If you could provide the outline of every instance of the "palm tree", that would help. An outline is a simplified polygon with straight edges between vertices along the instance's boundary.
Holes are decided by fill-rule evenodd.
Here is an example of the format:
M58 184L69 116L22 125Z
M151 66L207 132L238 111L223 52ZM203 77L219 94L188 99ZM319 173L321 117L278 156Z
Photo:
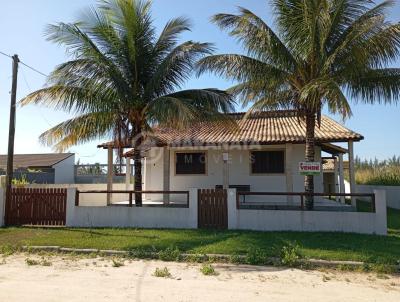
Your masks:
M331 113L338 114L345 118L351 115L349 98L366 103L390 103L400 100L400 68L387 68L400 55L400 25L391 23L385 19L385 10L393 5L393 1L385 1L378 5L368 0L271 0L275 18L276 32L259 17L245 8L239 8L239 14L217 14L211 20L225 30L247 49L247 54L225 54L208 56L199 61L199 74L208 71L239 82L228 91L242 98L244 106L252 105L249 112L281 108L290 108L298 110L300 118L305 120L306 126L305 157L306 161L314 161L315 126L320 123L321 111L325 105ZM313 176L305 176L305 191L310 194L307 199L307 209L313 209L312 194L314 190Z
M150 1L130 0L102 0L97 7L85 11L81 21L74 23L58 23L47 27L46 35L49 40L65 47L72 60L56 67L50 75L44 88L29 95L21 101L23 105L32 103L40 104L74 113L74 117L55 126L41 135L41 141L49 145L54 145L57 150L63 150L73 145L111 136L118 142L121 149L128 141L134 149L135 191L142 191L141 156L140 146L153 125L164 125L176 127L184 127L193 121L201 119L222 118L224 113L233 110L233 101L227 93L214 89L200 89L180 90L193 71L194 64L198 59L211 54L212 44L189 41L178 44L178 37L182 32L190 30L190 22L184 18L171 19L157 37L150 13L151 5ZM137 206L142 204L142 194L136 193L135 199Z

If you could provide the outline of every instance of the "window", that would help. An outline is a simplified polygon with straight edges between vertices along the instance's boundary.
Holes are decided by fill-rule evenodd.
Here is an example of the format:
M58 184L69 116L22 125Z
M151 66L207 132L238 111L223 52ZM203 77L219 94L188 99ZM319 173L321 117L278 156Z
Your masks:
M191 152L189 153L176 153L175 162L176 175L199 174L206 174L206 152Z
M285 168L284 151L251 151L251 170L252 174L281 174L285 172Z

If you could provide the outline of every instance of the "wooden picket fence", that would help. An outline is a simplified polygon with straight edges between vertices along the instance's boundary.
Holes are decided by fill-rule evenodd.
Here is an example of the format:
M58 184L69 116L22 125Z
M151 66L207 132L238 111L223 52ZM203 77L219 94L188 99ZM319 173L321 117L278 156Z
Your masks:
M227 229L228 225L227 200L227 190L219 189L198 189L198 228L204 228Z
M52 188L47 189L41 188L36 189L28 188L12 188L12 189L6 201L6 211L5 215L6 221L6 225L31 225L54 226L60 226L65 225L66 219L66 213L67 189Z

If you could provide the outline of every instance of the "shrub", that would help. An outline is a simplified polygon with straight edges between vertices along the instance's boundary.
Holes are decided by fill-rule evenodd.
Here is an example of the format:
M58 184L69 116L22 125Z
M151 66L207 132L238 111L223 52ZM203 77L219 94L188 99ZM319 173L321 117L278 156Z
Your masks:
M164 269L156 268L156 269L153 275L154 276L156 277L169 278L171 277L171 273L169 271L167 267L162 268Z
M301 258L300 249L297 243L288 243L281 248L280 256L281 262L284 265L289 266L293 266L298 265L299 259Z
M200 268L200 272L201 271L203 275L209 276L214 275L214 276L219 274L215 271L215 270L213 266L210 264L205 264Z
M158 255L160 260L167 261L179 261L180 257L180 253L181 254L178 248L176 247L171 246L165 249L166 250L159 251Z

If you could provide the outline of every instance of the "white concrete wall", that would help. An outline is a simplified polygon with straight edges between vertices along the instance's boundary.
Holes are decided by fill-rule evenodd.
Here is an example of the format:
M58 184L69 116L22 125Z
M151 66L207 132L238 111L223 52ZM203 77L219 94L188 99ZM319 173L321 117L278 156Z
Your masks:
M376 213L340 212L326 211L328 212L318 211L303 211L259 210L236 209L236 190L230 189L228 193L228 229L235 229L256 230L263 231L290 231L331 232L345 232L386 235L387 233L387 217L386 208L385 191L376 191Z
M55 184L74 184L75 182L74 170L75 160L75 155L73 155L53 166L55 173Z
M192 148L171 148L170 157L170 190L186 190L193 187L202 188L215 188L215 185L223 185L223 167L222 154L224 151L219 147L194 147ZM251 174L250 161L250 154L251 150L286 150L286 145L271 145L267 146L253 146L248 148L241 146L233 146L229 147L229 154L230 158L228 162L229 185L250 185L251 191L255 191L287 192L287 183L286 174L277 174L259 175ZM207 173L204 175L175 175L175 151L205 151L207 154ZM146 175L145 182L146 190L163 190L163 148L152 148L149 152L146 159ZM300 175L298 171L298 162L304 161L305 145L298 145L293 145L292 158L285 162L285 171L291 171L293 179L293 191L304 192L304 176ZM268 201L268 199L278 202L286 202L287 197L272 197L248 196L245 201ZM323 179L322 174L315 177L315 192L323 192ZM321 151L319 147L316 148L316 161L321 161ZM148 198L161 200L162 196L153 195Z
M5 195L4 188L3 190L0 186L0 227L4 226L5 216Z
M75 189L68 189L67 204L67 210L66 225L70 227L129 227L152 228L167 228L184 229L197 228L198 224L197 217L198 217L197 206L197 189L191 189L190 193L189 208L144 207L130 207L120 206L98 207L87 207L75 206Z
M28 188L74 188L80 191L85 191L98 190L102 191L107 190L107 184L31 184L26 186ZM107 206L107 194L101 193L95 193L93 194L80 194L80 206ZM128 194L112 194L112 201L115 202L127 201L129 198ZM121 183L117 184L113 184L113 190L126 190L126 185ZM131 190L133 190L133 185L131 185Z
M392 208L399 209L400 209L400 186L387 186L365 185L358 185L357 184L356 189L358 193L372 193L376 190L383 190L386 192L386 196L387 206Z

